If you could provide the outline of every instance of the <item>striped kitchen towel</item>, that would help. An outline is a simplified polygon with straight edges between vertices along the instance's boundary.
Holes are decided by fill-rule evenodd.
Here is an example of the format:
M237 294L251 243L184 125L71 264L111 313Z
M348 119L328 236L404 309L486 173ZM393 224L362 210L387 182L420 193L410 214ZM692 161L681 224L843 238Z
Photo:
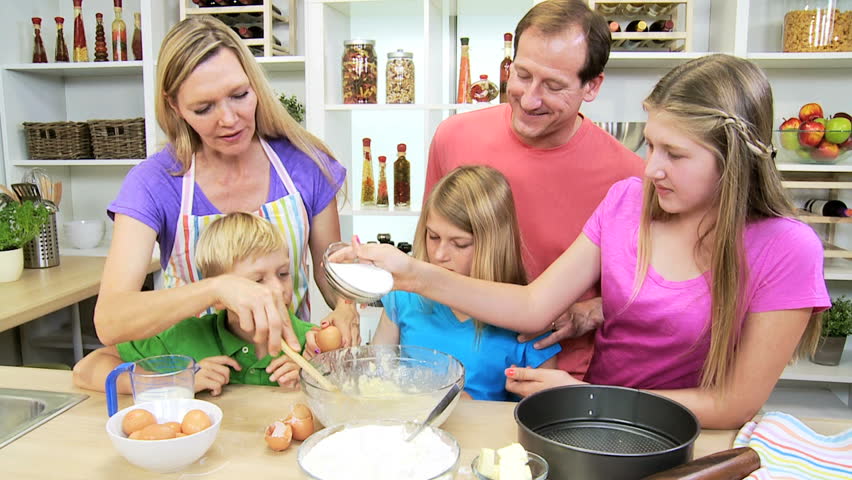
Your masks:
M768 412L757 422L749 422L740 431L734 441L733 447L751 447L760 455L761 467L746 478L752 480L791 480L795 479L820 480L849 480L852 476L852 429L833 436L822 435L815 432L793 416L779 412Z

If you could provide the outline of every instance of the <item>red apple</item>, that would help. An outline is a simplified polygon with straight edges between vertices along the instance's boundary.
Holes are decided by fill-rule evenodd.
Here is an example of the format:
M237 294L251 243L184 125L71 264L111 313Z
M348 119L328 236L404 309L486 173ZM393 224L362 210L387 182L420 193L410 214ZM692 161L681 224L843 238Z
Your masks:
M812 153L812 157L817 160L834 160L839 154L839 146L830 142L824 140L819 143L817 148Z
M817 147L823 139L824 133L824 126L819 123L810 121L807 121L801 124L799 134L799 143L804 146Z
M799 114L799 119L803 122L811 121L815 119L824 117L823 110L819 104L815 103L808 103L801 107Z
M794 117L786 120L780 125L780 130L786 130L791 129L798 130L800 127L802 122L798 117Z

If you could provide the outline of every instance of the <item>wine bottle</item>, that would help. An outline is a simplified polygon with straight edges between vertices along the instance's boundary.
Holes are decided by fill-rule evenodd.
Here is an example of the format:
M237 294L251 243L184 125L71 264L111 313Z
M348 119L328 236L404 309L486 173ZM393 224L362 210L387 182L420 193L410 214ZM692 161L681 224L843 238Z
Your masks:
M852 216L852 210L847 207L845 203L839 200L831 200L809 199L803 203L803 210L818 215L829 217L848 217Z
M500 103L504 103L508 102L507 87L507 83L509 78L510 68L512 61L512 39L513 37L511 33L504 33L504 57L500 64L499 102Z
M634 20L629 23L625 29L625 32L632 33L639 33L646 32L648 27L647 23L643 20ZM629 39L624 42L623 46L630 49L636 48L642 44L645 40Z
M456 103L460 104L465 103L472 103L470 96L471 78L470 70L469 47L469 37L460 37L461 50L460 65L458 75L458 88L457 92Z
M670 20L657 20L650 25L648 29L651 32L668 33L673 31L674 27L674 22ZM650 43L656 46L663 45L671 42L672 40L667 39L665 40L651 40Z
M608 24L611 33L616 33L621 32L621 27L619 23L615 21L609 19Z

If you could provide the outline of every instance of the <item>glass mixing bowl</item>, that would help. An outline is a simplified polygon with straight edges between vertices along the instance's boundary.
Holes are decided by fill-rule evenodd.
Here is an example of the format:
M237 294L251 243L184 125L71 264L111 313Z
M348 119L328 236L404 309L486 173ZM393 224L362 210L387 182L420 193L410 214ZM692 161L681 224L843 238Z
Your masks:
M309 361L331 382L341 390L336 392L324 389L309 375L303 369L300 373L301 387L316 418L324 425L329 426L356 420L394 420L423 422L431 411L454 384L458 384L460 392L464 388L465 374L463 365L454 356L435 350L416 346L396 345L368 345L340 349L319 354ZM445 411L430 424L439 427L451 413L459 399L457 394Z

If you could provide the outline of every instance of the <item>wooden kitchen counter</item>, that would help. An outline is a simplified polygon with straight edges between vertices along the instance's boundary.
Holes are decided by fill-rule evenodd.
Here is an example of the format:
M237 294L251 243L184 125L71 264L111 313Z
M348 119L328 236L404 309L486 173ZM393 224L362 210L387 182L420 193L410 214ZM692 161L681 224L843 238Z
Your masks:
M18 281L0 284L0 331L4 331L79 302L98 293L106 257L88 256L62 256L58 266L44 269L24 269L23 275ZM147 274L160 270L159 259L152 259Z
M206 457L181 473L159 475L144 471L130 464L115 451L105 431L107 417L104 394L80 390L72 385L71 372L9 367L0 367L0 387L82 392L91 395L88 399L13 442L0 450L0 470L4 479L99 479L118 480L150 478L161 479L253 479L302 480L307 478L298 467L296 459L299 442L295 442L287 451L275 453L267 448L262 433L268 423L285 415L292 403L303 400L302 394L284 392L272 387L246 386L228 386L219 398L199 393L198 398L214 402L224 411L224 419L216 441ZM514 403L463 400L459 402L451 417L442 427L454 435L462 447L461 465L468 465L481 447L499 448L516 440L516 427L513 416ZM703 431L695 444L695 457L730 448L736 431ZM822 434L835 434L852 427L852 421L802 419L809 425ZM118 406L123 408L132 404L130 396L123 396Z

